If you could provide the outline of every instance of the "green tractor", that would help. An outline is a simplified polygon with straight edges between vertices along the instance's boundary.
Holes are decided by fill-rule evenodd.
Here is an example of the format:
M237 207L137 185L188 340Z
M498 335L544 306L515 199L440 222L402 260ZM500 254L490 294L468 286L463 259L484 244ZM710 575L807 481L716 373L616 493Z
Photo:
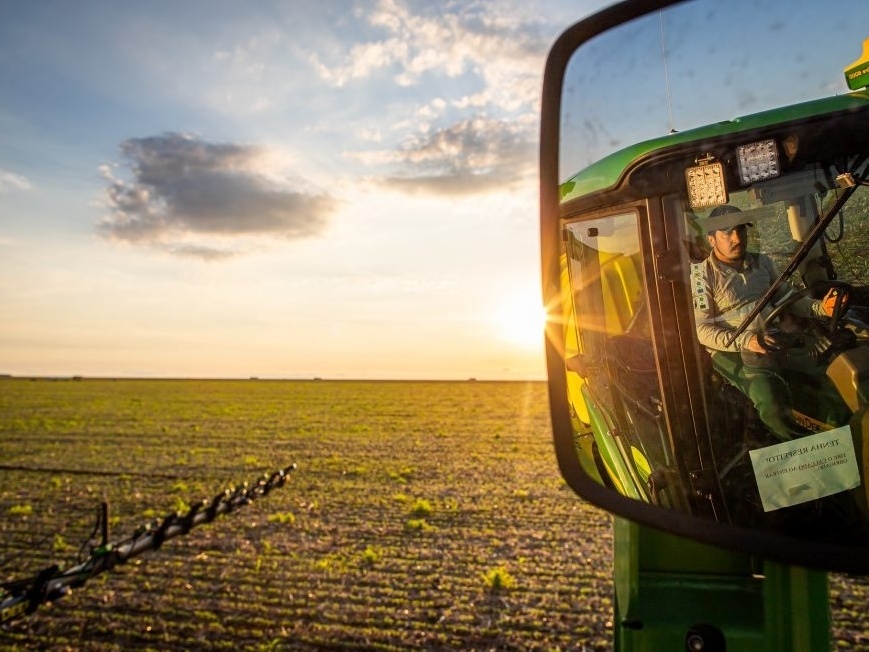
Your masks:
M844 3L632 0L609 8L568 29L551 48L544 79L540 163L542 293L548 314L546 349L555 448L564 479L580 496L615 514L616 650L829 650L827 570L869 573L869 183L869 6Z

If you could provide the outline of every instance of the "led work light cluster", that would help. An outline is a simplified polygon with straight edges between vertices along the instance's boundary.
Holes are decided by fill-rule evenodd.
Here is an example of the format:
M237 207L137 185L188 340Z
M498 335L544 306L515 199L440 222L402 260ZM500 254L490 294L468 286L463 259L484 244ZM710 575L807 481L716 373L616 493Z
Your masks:
M722 163L715 161L711 155L696 159L697 165L687 168L685 174L690 208L700 208L725 204L728 200L728 190ZM737 146L736 153L739 181L744 186L777 177L781 174L777 145L774 140L769 139Z

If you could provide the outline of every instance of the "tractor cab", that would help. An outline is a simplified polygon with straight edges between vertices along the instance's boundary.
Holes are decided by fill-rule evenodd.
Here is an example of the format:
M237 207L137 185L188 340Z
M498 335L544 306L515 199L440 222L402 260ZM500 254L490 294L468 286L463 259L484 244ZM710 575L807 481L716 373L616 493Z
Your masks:
M561 183L560 215L560 349L576 457L586 473L607 488L629 498L719 522L820 540L869 542L866 478L869 426L869 164L869 91L860 90L658 137L612 153ZM757 394L780 407L786 427L775 427L758 409ZM723 261L715 252L715 234L737 241L738 260ZM760 266L769 279L752 301L736 304ZM770 365L773 370L757 381L751 364ZM749 350L752 338L764 348L759 354Z

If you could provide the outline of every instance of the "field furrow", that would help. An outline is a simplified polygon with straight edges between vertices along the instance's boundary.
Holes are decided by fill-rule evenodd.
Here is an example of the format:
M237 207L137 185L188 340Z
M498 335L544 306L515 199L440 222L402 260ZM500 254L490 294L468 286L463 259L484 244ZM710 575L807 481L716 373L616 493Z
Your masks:
M299 465L284 488L91 580L56 603L0 628L0 647L8 649L87 650L401 650L607 650L612 646L611 517L577 499L558 476L549 430L545 386L541 383L468 383L288 381L60 381L0 380L0 459L7 468L0 476L0 574L4 581L32 575L51 563L74 564L80 548L88 551L99 501L109 503L110 539L120 540L157 518L294 462ZM869 647L864 616L843 605L865 603L869 591L864 580L833 576L834 635L849 650Z

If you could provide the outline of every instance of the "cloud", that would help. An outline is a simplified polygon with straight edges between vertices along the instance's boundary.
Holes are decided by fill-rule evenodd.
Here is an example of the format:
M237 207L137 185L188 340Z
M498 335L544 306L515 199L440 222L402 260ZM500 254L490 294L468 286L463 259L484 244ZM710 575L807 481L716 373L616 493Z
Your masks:
M33 186L25 177L11 172L0 169L0 194L12 190L30 190Z
M521 7L487 3L452 3L448 9L441 3L427 3L412 10L401 0L382 0L359 17L385 34L385 38L354 44L342 61L329 66L318 54L309 54L309 60L320 77L328 83L341 87L384 71L391 73L394 83L405 87L418 85L426 74L442 75L450 79L468 74L480 79L486 90L471 98L456 101L480 104L482 96L504 108L535 105L539 94L539 82L545 56L551 37L545 34L540 19L525 15Z
M175 256L185 258L190 258L207 261L221 261L237 257L238 253L229 249L193 244L171 244L160 248Z
M357 143L357 149L344 155L367 166L384 166L388 169L374 172L376 181L404 191L461 194L480 192L527 177L536 163L537 131L542 70L551 36L544 16L533 15L520 3L510 4L463 1L447 3L427 3L410 0L381 0L355 17L366 26L362 42L356 42L326 63L322 54L308 57L323 80L337 87L355 87L363 82L392 85L380 94L392 101L384 106L390 122L381 142Z
M401 169L402 173L376 178L378 182L407 192L445 192L451 194L466 194L486 191L525 178L536 170L536 123L528 120L497 120L482 116L476 116L443 129L417 135L397 150L355 153L354 157L369 165L384 165Z
M335 206L334 198L305 187L305 182L291 183L273 172L274 156L264 148L227 143L210 143L189 135L168 132L162 135L123 141L120 148L132 173L132 181L118 178L111 167L103 166L102 173L109 183L104 198L110 212L97 225L98 232L105 237L130 243L157 246L175 254L209 259L222 258L239 253L238 249L227 245L227 241L235 238L268 236L292 239L310 237L322 233Z

